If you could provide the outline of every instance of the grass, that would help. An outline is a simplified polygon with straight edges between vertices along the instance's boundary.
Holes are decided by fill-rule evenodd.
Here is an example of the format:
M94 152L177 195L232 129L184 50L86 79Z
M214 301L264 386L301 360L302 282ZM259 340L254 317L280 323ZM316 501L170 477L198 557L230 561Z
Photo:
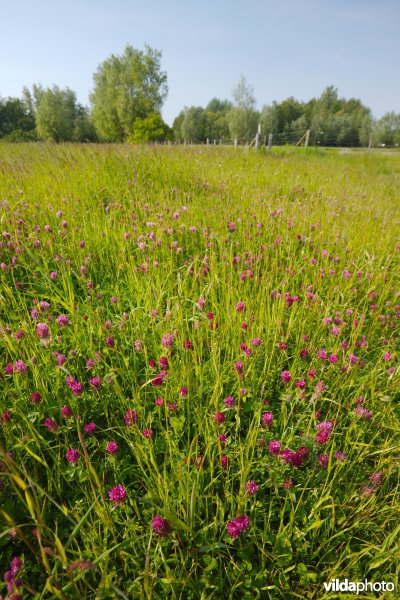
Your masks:
M0 306L0 566L8 580L0 589L5 599L18 591L23 598L54 599L164 598L195 599L231 598L310 599L341 598L340 592L326 592L322 584L334 578L391 582L399 589L399 290L400 166L396 156L381 153L340 155L336 151L276 149L270 154L239 149L26 144L0 145L1 277ZM249 518L235 538L232 520L242 515ZM380 597L396 599L396 590Z

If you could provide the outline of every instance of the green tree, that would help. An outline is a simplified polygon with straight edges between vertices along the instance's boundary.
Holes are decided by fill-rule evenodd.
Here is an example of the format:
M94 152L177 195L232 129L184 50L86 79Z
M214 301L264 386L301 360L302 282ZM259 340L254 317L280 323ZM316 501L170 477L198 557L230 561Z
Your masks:
M35 113L36 129L38 137L43 140L59 142L72 140L74 136L77 104L76 103L76 94L68 88L62 89L55 85L51 88L44 89L40 86L34 86L33 90Z
M377 121L374 130L374 140L376 144L391 146L400 145L400 113L390 112L385 114L382 118Z
M131 143L145 143L153 141L163 141L172 139L172 130L163 120L160 114L156 113L153 113L142 119L138 117L135 121L133 126L133 130L128 139Z
M6 137L9 139L15 140L34 139L35 119L33 114L22 99L10 97L6 99L0 99L0 138Z
M192 143L200 143L205 141L206 137L206 113L204 109L205 108L192 106L184 109L184 118L181 125L181 135L184 141Z
M91 116L99 137L107 141L124 141L131 134L136 118L143 119L153 113L159 113L167 94L167 75L160 68L161 53L146 45L144 52L127 45L122 56L112 55L99 66L93 77L94 87L90 97L92 108Z

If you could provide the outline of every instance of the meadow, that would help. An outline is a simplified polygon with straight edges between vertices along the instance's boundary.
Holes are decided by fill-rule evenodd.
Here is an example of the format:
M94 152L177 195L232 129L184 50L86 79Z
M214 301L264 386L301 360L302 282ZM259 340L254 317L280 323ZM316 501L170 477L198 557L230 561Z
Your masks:
M4 599L222 599L319 600L335 598L399 598L400 526L400 409L399 356L400 310L400 165L398 156L375 152L342 155L333 150L277 149L271 152L215 147L137 147L126 145L90 145L0 144L0 597ZM394 591L352 594L324 590L333 578L389 583Z

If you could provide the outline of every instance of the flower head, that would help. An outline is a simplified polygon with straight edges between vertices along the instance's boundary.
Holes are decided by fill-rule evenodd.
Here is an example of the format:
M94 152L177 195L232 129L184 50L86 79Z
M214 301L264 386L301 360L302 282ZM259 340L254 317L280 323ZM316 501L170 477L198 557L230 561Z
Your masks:
M172 533L171 525L169 521L168 520L163 518L158 515L157 515L153 518L152 523L153 531L157 534L162 537L166 537Z
M127 493L125 488L120 484L118 484L118 485L110 489L108 493L109 495L110 500L117 506L119 506L125 501L127 497Z

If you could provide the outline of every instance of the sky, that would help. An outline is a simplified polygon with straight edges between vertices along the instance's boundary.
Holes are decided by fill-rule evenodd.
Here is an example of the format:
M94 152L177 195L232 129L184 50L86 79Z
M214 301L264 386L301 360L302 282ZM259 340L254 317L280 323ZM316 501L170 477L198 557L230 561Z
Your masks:
M112 54L121 55L128 44L142 51L146 44L162 52L161 67L167 73L169 93L162 110L164 119L169 125L185 106L206 106L212 97L232 100L232 91L242 75L253 88L258 110L275 100L279 102L290 96L305 101L319 96L328 85L334 85L342 98L360 98L377 119L389 111L400 112L400 70L398 66L400 55L400 0L85 0L0 0L0 97L21 97L23 85L29 88L35 83L48 87L55 85L76 91L78 102L89 105L89 95L93 85L93 75L100 64Z

